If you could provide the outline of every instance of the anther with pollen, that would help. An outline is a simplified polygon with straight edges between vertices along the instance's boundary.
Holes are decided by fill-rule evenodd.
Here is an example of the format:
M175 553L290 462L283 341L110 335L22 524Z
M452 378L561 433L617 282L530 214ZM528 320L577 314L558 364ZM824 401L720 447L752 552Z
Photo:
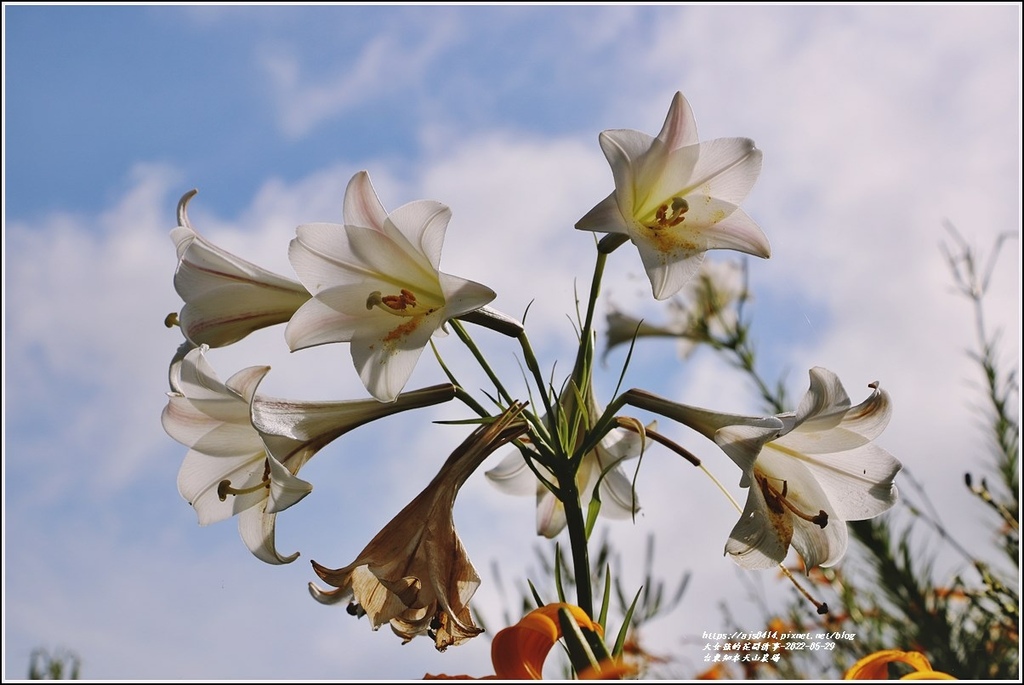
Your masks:
M664 203L657 209L655 217L655 225L651 228L667 228L676 226L685 220L685 215L689 208L688 201L681 197L673 197L670 203Z
M403 312L408 308L415 308L417 305L417 299L415 293L407 289L402 288L399 295L384 295L379 291L375 291L370 294L366 301L366 308L369 310L378 307L390 313Z

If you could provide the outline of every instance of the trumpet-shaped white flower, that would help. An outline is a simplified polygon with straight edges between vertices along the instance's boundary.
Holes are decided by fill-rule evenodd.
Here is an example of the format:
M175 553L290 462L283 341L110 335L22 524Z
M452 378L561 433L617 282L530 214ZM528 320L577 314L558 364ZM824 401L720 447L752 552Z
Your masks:
M170 374L172 391L162 415L163 428L171 437L189 448L178 475L178 491L195 509L202 526L239 515L239 531L244 543L256 557L272 565L292 562L299 553L283 557L275 548L275 515L304 498L313 489L311 484L297 477L298 470L322 447L355 427L396 412L446 401L454 397L454 386L444 385L402 395L396 403L384 404L371 400L340 402L294 402L257 396L256 389L270 367L248 367L222 383L205 358L206 345L193 349L172 363Z
M318 576L336 589L325 591L311 583L309 589L314 598L327 605L351 599L350 614L367 614L374 630L386 623L406 642L421 634L430 635L439 651L466 641L482 631L473 621L469 603L481 582L454 527L453 508L459 489L493 450L522 434L528 428L518 417L523 405L514 405L494 422L480 427L454 451L428 486L378 533L350 565L332 570L313 561L313 567Z
M642 450L644 438L636 432L621 428L614 428L604 436L596 447L585 455L576 476L583 510L588 508L596 489L601 502L600 514L613 519L626 519L639 512L639 500L623 467L624 461L638 457ZM554 539L565 527L567 522L563 503L541 482L527 464L519 449L509 454L494 468L484 474L500 491L516 495L535 495L537 503L536 516L537 534ZM580 438L602 411L597 405L592 390L587 389L587 408L588 424L580 428ZM568 416L570 410L568 406L575 402L575 393L565 391L560 400ZM543 465L533 462L537 469L553 481L554 477ZM654 430L657 423L652 423L647 428Z
M393 401L406 383L431 335L445 332L442 325L450 319L481 308L495 297L495 293L484 285L438 272L443 239L451 213L445 205L431 201L415 201L386 214L365 171L355 175L347 187L344 204L344 225L320 223L299 226L289 252L291 262L302 283L314 294L294 315L286 328L286 340L292 350L333 342L350 342L353 362L368 392L381 401Z
M237 341L260 328L287 322L299 307L312 297L299 282L275 274L222 250L198 234L188 223L186 208L195 191L191 191L182 197L178 207L179 226L170 232L177 249L178 264L174 277L174 287L185 303L178 317L178 322L186 338L196 345L205 344L211 347L221 347Z
M636 130L606 130L600 134L599 141L613 172L616 190L575 224L578 229L627 235L638 248L656 299L665 299L678 292L695 273L706 251L712 249L731 249L762 257L770 257L770 246L762 230L739 206L760 174L762 155L751 140L744 138L725 138L699 143L692 110L681 93L676 93L662 129L656 139Z
M803 559L807 568L835 565L845 553L849 541L845 521L873 518L894 506L898 495L894 480L902 466L898 460L873 443L887 425L892 412L889 395L873 383L871 396L854 407L836 375L820 367L810 370L810 387L796 411L763 418L728 415L669 402L641 391L629 391L630 403L678 420L716 442L743 471L740 486L749 489L746 504L726 546L726 553L745 568L769 568L783 561L791 544Z

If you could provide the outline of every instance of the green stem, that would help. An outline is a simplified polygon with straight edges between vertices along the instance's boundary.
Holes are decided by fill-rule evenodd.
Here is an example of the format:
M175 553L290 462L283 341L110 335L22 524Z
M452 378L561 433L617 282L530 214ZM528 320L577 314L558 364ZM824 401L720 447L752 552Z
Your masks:
M585 379L589 379L589 372L593 354L593 320L608 252L598 250L584 323L580 335L580 344L573 371L573 381L581 392L585 391Z
M512 404L513 400L505 388L465 329L459 321L453 319L449 321L458 336L471 352L506 403Z
M594 616L586 520L581 504L579 488L575 476L583 457L576 458L574 454L566 454L556 475L564 498L563 502L569 534L577 591L577 603L590 617ZM585 317L580 333L579 347L572 374L571 382L583 398L589 390L591 367L593 356L593 322L607 255L624 240L616 236L612 242L603 241L599 243ZM566 425L573 435L579 423L580 413L587 411L582 402L571 402L573 416L566 417Z
M576 483L574 471L567 479L559 475L559 481L564 498L563 503L570 540L577 594L577 605L593 618L593 597L585 516L580 503L580 493Z
M524 330L517 336L524 354L524 359L528 368L532 374L540 395L546 414L551 422L555 415L552 408L551 401L538 361L532 349L532 346Z

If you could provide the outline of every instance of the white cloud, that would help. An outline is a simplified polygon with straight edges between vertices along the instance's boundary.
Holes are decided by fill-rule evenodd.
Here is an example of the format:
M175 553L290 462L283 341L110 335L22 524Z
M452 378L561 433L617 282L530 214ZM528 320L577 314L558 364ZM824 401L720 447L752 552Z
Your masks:
M293 139L304 137L321 122L372 103L381 98L392 98L404 90L418 91L418 83L425 78L435 60L452 38L455 27L443 11L434 15L431 22L410 27L402 20L381 23L379 32L370 36L355 58L334 65L334 74L326 77L310 76L295 53L283 46L268 46L260 58L260 64L270 81L274 93L273 106L278 109L279 124L284 134Z

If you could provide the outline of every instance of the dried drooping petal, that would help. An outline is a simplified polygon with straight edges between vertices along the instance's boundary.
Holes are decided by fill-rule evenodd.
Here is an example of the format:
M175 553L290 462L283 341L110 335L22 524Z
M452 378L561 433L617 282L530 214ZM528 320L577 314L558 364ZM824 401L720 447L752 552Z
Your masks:
M481 632L471 616L469 602L481 582L456 532L452 512L458 489L492 451L527 431L527 425L517 418L523 406L515 405L498 419L477 429L455 450L429 485L376 535L351 564L336 570L312 562L318 577L336 589L327 592L310 583L310 593L321 603L332 604L351 599L358 607L357 613L366 613L374 630L387 623L405 642L420 634L431 635L439 652L468 640Z

